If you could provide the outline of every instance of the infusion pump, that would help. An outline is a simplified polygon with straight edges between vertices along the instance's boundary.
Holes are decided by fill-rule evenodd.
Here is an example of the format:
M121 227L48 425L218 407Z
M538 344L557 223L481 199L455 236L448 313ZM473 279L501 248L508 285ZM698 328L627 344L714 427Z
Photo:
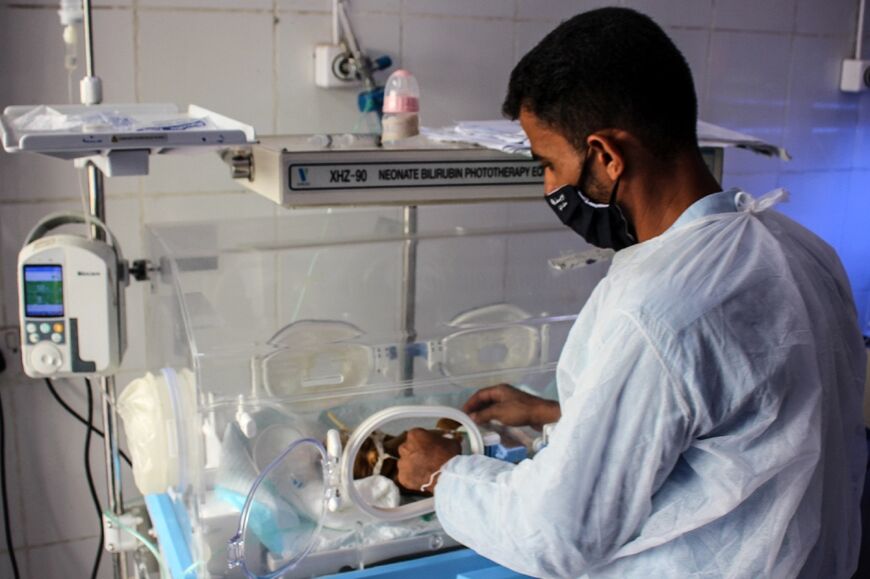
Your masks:
M111 234L101 221L72 214L60 214L46 218L33 229L19 254L18 265L19 299L23 367L27 375L35 378L80 375L108 375L117 371L126 347L124 297L123 286L127 284L123 260ZM76 222L103 228L110 242L68 234L44 235L50 230L61 225Z

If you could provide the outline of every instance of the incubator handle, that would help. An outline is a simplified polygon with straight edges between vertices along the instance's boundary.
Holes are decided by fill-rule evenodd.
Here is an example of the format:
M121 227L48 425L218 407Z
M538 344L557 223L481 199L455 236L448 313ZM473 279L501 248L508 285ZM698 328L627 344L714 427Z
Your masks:
M483 454L484 450L483 438L476 424L468 415L452 407L440 406L396 406L378 412L370 416L357 427L347 440L339 468L345 497L349 498L361 511L377 519L387 521L399 521L423 515L434 511L434 497L393 508L379 507L366 502L353 483L353 466L357 455L363 444L370 434L387 423L400 419L415 418L446 418L454 420L465 427L469 438L470 447L472 454Z

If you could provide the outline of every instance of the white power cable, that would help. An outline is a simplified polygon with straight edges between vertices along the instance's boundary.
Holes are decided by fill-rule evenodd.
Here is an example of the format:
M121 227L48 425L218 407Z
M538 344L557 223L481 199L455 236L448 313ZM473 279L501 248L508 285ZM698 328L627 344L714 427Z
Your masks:
M858 17L855 59L860 60L862 59L863 49L863 36L865 13L865 0L860 0Z

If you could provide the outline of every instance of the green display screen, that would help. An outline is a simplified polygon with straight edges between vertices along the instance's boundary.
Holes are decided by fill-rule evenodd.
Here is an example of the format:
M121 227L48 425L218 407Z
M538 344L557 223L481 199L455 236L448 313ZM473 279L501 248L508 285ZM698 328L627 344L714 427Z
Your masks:
M25 317L63 317L64 313L63 298L63 284L62 265L24 265L24 279Z

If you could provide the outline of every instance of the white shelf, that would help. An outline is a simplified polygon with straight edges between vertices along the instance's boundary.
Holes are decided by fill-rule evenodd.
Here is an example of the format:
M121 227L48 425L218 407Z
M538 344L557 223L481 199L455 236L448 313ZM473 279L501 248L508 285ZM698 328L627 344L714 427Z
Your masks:
M11 153L32 152L69 160L92 161L108 176L147 174L149 154L192 153L198 150L219 149L250 144L256 140L253 127L191 104L185 113L172 104L104 104L96 105L9 106L0 118L4 150ZM94 117L112 118L115 122L57 123L65 127L57 129L33 129L25 126L26 115L32 116L37 112L48 112L57 122L87 114Z

